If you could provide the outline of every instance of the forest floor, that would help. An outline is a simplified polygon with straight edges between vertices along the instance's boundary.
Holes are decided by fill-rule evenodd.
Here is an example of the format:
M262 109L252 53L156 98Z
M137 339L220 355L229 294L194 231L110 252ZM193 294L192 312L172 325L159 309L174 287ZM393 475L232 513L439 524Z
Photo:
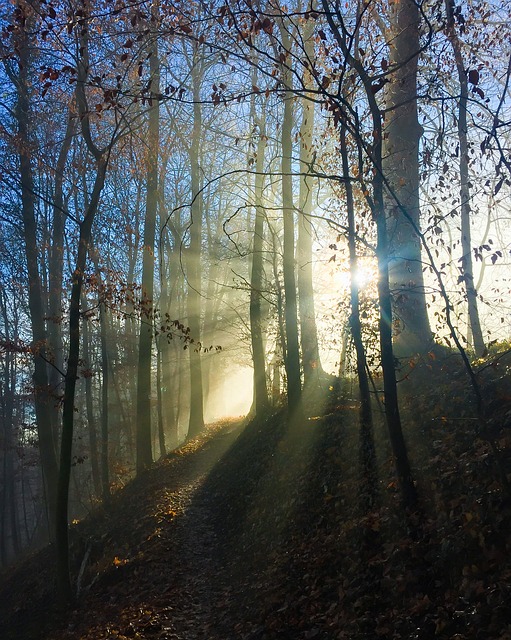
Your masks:
M159 640L394 639L511 640L511 500L503 484L511 471L510 398L504 397L492 438L498 449L498 465L488 440L474 434L473 423L453 405L453 414L417 422L418 402L424 411L433 397L425 393L410 404L407 433L422 511L408 515L403 511L385 431L378 423L376 431L378 481L371 502L361 489L358 456L357 402L337 399L300 422L287 423L285 411L245 426L241 420L226 420L210 426L202 437L176 450L114 496L111 505L72 527L75 583L79 575L80 591L77 608L64 614L53 608L52 549L42 550L6 576L0 584L0 639L5 640Z

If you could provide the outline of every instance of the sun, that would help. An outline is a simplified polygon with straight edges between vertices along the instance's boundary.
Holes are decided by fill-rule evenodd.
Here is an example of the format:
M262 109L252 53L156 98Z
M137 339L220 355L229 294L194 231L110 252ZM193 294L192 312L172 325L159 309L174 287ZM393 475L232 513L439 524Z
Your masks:
M377 267L375 259L361 257L358 260L357 268L353 271L350 270L349 264L336 265L331 271L330 276L331 281L330 286L332 292L336 292L342 296L344 292L349 291L352 281L356 284L359 290L368 289L376 285L378 277Z
M360 259L353 274L350 274L350 282L352 277L359 289L362 289L377 283L378 274L376 265L374 260Z
M314 265L314 288L315 310L318 333L321 362L324 370L334 374L338 373L340 360L348 325L350 314L350 292L352 277L359 290L361 304L374 308L371 301L377 299L377 287L378 275L377 262L374 256L359 256L356 270L351 274L347 246L334 249L330 246L317 251L317 258Z

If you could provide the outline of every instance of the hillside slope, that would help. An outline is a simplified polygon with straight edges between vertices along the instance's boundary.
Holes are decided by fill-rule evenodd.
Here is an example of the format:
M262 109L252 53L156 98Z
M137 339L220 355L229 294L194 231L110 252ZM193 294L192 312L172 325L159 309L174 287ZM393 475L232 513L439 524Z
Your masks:
M382 427L377 430L379 490L374 504L368 509L360 498L356 404L352 402L337 406L334 412L289 425L283 412L242 428L240 423L225 422L210 429L202 438L176 451L117 495L108 513L98 513L74 528L75 577L82 566L80 607L65 616L51 609L51 556L48 551L32 559L3 582L0 592L2 640L55 640L150 638L165 640L241 640L306 639L440 638L454 640L511 638L510 502L496 475L488 445L474 436L469 423L439 422L409 434L423 513L406 515L401 510L390 454Z

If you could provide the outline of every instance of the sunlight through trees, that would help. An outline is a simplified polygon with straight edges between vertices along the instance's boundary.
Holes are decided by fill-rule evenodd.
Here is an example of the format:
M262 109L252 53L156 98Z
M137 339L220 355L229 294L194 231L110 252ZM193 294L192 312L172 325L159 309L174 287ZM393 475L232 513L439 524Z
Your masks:
M359 402L360 460L366 479L366 506L370 509L376 491L374 427L385 421L404 504L415 509L418 498L401 416L404 393L444 359L459 358L482 432L487 433L489 406L477 367L495 348L509 344L509 229L511 25L505 3L330 0L192 2L75 0L65 5L51 0L21 0L1 7L0 229L1 503L0 553L5 566L30 547L56 540L59 594L64 603L75 594L68 556L69 521L84 514L181 443L199 437L209 420L243 412L258 420L283 407L299 422L312 417L317 393L334 414L350 394ZM496 461L499 446L488 436Z

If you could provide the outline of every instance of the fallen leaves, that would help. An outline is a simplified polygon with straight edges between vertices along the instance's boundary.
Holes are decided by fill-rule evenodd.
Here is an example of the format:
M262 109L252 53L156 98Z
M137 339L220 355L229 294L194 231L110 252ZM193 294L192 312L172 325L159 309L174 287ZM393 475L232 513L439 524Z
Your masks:
M112 562L112 563L115 567L127 565L129 561L128 559L122 559L115 556Z
M201 439L191 441L156 466L144 479L127 486L103 520L81 522L76 535L88 535L96 542L83 583L90 585L83 607L62 624L48 619L44 640L262 640L286 638L328 640L383 638L390 640L503 640L511 637L508 614L511 601L511 506L492 470L492 449L482 437L475 437L470 421L456 421L435 395L436 415L446 420L429 420L426 408L419 414L416 400L410 415L424 422L408 420L410 449L415 462L423 513L406 515L402 512L387 441L378 430L378 492L370 509L361 508L357 413L348 408L318 415L312 423L287 425L284 413L250 425L237 441L231 431L234 425L215 426ZM511 443L508 432L498 431L496 441L506 455ZM420 402L430 402L427 388Z

